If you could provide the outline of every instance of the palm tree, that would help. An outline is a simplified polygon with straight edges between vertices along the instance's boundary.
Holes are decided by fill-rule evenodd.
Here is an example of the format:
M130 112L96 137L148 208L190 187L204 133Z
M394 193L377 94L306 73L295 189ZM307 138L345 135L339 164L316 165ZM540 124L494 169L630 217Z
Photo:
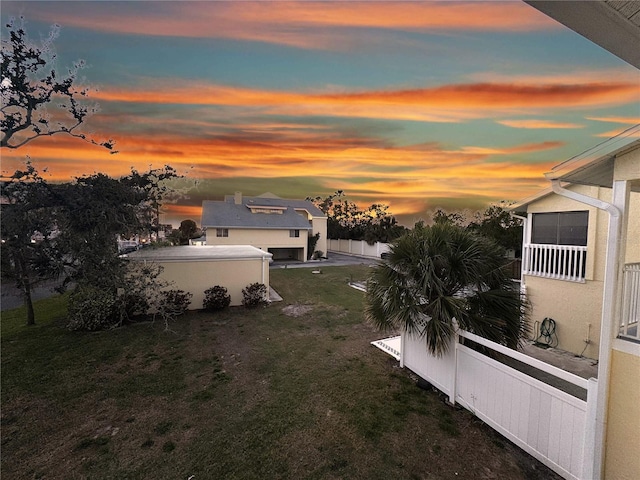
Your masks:
M527 304L514 283L502 268L506 262L503 249L491 240L452 224L437 224L432 226L417 225L414 230L393 242L389 257L374 268L367 283L365 317L381 330L401 330L424 337L427 347L432 354L441 355L446 352L455 329L454 320L463 329L515 349L528 330L526 319Z

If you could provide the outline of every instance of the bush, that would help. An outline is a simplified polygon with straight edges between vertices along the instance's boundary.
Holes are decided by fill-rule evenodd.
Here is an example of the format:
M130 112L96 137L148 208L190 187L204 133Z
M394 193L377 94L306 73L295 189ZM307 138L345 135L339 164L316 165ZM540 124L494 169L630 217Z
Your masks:
M192 294L188 292L173 289L161 292L157 306L159 313L163 318L172 319L185 313L188 309L191 302Z
M68 322L67 327L71 330L76 330L93 331L111 328L118 326L121 322L117 306L117 298L114 292L109 291L87 286L83 286L76 289L69 297L68 310Z
M230 305L231 298L226 288L222 286L215 286L204 291L205 297L203 303L203 309L210 311L217 311L222 310Z
M321 259L324 255L324 252L319 250L316 250L313 254L312 259L317 260Z
M116 301L119 309L122 320L132 321L137 317L145 316L149 309L149 304L145 296L136 292L131 293L126 291L123 295L118 296Z
M260 283L254 283L249 285L241 291L243 295L242 305L248 308L253 308L258 306L265 305L268 303L266 299L267 290L265 285Z

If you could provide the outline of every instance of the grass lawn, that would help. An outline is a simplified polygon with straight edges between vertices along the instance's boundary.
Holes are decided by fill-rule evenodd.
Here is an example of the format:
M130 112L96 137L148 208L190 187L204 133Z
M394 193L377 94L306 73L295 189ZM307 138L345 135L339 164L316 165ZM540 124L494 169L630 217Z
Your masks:
M270 283L285 300L253 311L237 307L218 314L190 312L172 325L174 332L165 332L160 324L138 324L100 333L78 333L65 330L65 297L37 302L37 326L25 328L23 308L2 313L2 478L11 479L240 479L509 479L556 478L549 470L489 429L468 412L447 406L438 394L418 388L408 371L400 370L396 361L368 344L381 336L362 321L363 293L347 286L347 280L365 280L367 266L324 268L322 275L312 275L310 268L272 270Z

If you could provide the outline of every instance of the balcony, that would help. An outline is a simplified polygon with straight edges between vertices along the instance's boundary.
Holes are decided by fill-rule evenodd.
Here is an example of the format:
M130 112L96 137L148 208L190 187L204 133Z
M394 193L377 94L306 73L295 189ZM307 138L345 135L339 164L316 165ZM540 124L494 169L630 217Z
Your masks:
M638 323L640 319L640 263L625 264L623 272L623 304L622 319L619 333L619 337L625 339L640 342L640 332L638 328Z
M587 246L543 244L525 244L523 251L523 274L553 279L585 283L586 254Z

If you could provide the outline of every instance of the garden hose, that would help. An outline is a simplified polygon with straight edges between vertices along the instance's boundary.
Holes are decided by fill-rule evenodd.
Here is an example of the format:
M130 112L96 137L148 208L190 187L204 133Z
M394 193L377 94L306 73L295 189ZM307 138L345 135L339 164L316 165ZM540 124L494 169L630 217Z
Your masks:
M556 334L556 323L553 319L546 317L541 323L538 337L535 339L535 343L545 344L550 347L556 347L558 344L558 338Z

